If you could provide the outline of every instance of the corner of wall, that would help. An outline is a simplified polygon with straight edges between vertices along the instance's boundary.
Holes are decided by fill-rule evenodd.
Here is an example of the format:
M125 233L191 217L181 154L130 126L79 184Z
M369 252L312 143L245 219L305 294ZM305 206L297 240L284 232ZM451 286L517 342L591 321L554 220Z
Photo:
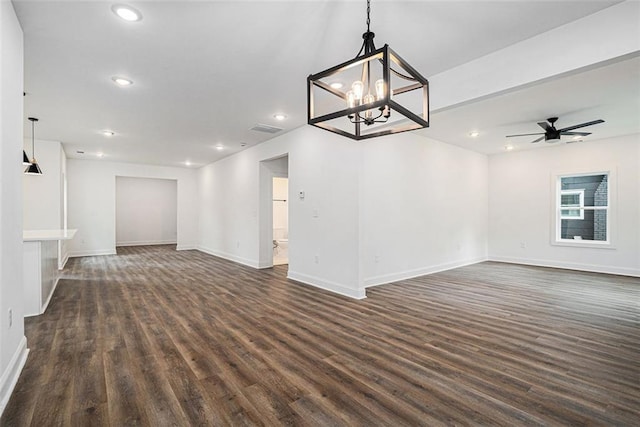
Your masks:
M0 378L0 417L9 401L9 400L28 357L29 350L27 347L27 342L26 337L23 336L6 369Z
M354 288L320 278L289 270L287 277L288 279L293 280L325 290L355 299L362 299L366 298L366 292L364 288L354 289Z

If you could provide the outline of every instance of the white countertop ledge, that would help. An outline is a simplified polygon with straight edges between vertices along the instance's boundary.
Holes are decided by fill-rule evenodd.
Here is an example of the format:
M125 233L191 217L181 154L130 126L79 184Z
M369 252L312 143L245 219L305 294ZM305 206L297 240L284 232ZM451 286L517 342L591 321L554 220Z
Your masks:
M62 240L71 240L75 235L78 229L54 229L50 230L23 230L23 241L39 241Z

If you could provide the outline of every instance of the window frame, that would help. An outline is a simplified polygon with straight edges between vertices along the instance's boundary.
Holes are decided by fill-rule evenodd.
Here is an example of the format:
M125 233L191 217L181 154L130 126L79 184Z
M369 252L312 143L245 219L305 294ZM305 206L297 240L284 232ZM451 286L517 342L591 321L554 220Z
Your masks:
M560 189L560 220L584 220L584 195L585 189L578 189L564 190ZM579 203L577 206L573 205L562 205L562 195L572 195L577 193L579 196ZM579 216L564 215L561 211L576 210L576 208L579 212Z
M616 213L615 206L617 198L616 187L616 177L615 168L603 169L595 169L583 170L572 172L565 171L552 174L551 179L551 211L550 244L556 246L578 247L585 248L616 249L614 245L616 218ZM561 219L561 196L562 192L561 183L561 178L585 176L591 176L593 175L607 175L607 206L600 207L598 206L581 207L581 209L587 210L605 210L607 213L606 232L607 240L603 241L589 240L561 239L561 229L563 217Z

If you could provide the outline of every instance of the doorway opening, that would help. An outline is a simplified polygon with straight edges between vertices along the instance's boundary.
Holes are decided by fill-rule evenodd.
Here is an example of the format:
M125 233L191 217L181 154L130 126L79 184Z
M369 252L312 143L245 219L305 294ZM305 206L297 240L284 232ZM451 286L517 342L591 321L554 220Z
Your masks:
M273 191L273 265L279 265L288 264L288 199L288 178L284 177L273 177L272 181Z
M292 253L289 222L290 217L289 176L289 158L287 153L279 156L260 161L259 172L260 187L259 216L259 268L270 268L276 265L289 265Z
M116 247L131 246L177 244L177 180L173 179L145 178L116 176Z

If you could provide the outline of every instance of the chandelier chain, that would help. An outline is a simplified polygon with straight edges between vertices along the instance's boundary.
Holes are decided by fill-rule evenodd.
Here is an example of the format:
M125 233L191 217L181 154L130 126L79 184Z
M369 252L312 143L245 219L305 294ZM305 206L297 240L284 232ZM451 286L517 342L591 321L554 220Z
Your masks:
M366 20L367 26L367 32L371 31L370 30L370 0L367 0L367 22Z

